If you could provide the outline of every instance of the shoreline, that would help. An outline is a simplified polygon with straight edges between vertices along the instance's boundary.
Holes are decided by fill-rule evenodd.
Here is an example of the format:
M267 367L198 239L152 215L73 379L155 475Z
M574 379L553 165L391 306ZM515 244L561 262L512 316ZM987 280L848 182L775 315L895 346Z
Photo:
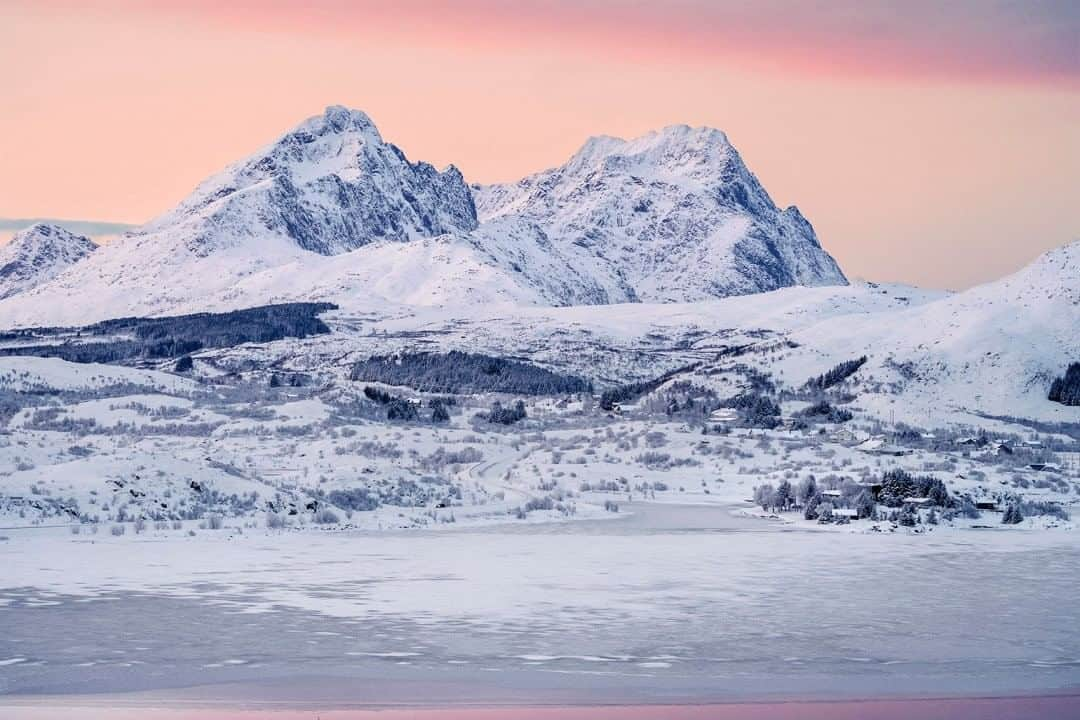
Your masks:
M547 703L531 701L408 703L270 702L238 698L227 702L210 700L205 697L183 699L178 695L157 691L100 695L44 696L24 695L0 696L0 708L10 720L50 720L62 718L95 718L103 711L116 718L155 718L161 720L210 720L271 718L275 720L308 720L315 712L320 720L463 720L467 718L539 720L650 720L661 716L667 720L733 720L747 717L773 720L829 718L865 718L871 711L876 719L891 720L917 716L926 720L937 718L983 718L986 711L992 710L995 720L1036 717L1046 720L1075 717L1080 709L1080 684L1073 688L1057 692L957 695L917 695L913 696L752 699L636 702L568 701ZM202 691L205 687L184 690Z

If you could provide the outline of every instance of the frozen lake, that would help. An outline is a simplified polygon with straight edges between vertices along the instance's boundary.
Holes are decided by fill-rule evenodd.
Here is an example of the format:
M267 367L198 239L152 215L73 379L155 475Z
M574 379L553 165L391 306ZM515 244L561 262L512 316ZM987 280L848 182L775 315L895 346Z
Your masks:
M715 702L754 699L1047 693L1080 688L1080 603L1076 603L1080 551L1071 532L942 531L923 536L797 531L775 523L733 516L727 508L634 504L635 515L612 520L376 534L265 531L82 537L51 529L8 531L0 551L0 705L39 696L142 692L170 701L336 706L499 704Z

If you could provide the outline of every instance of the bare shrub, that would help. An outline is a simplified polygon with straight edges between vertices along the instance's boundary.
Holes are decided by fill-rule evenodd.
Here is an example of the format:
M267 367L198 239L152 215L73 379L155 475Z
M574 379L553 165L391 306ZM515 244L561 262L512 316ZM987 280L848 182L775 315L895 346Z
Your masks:
M318 524L336 524L340 522L338 515L329 508L319 508L314 515L314 522Z

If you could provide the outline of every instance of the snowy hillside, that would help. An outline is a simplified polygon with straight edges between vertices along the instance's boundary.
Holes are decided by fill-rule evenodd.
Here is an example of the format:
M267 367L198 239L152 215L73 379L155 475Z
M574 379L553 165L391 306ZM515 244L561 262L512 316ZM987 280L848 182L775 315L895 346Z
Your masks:
M702 368L687 379L710 386L739 364L754 367L792 390L840 363L866 355L869 363L857 377L856 405L870 416L932 427L942 424L981 422L976 414L1007 415L1053 422L1077 422L1076 409L1047 400L1049 384L1080 356L1080 307L1077 303L1079 242L1048 253L1011 277L957 294L870 283L815 288L795 287L764 293L688 303L634 303L553 307L487 303L468 308L455 302L445 288L417 290L445 299L438 307L398 307L360 314L346 307L326 317L333 333L298 343L289 341L258 351L259 362L312 371L328 368L343 358L432 350L471 351L506 357L521 357L591 379L600 385L647 379L698 362ZM251 350L220 350L212 360L237 369L251 364ZM508 286L501 299L511 298L516 289Z
M0 328L52 325L82 325L116 317L166 315L205 311L223 311L279 302L316 300L335 302L355 312L384 311L392 307L452 307L463 313L488 305L508 306L553 305L606 300L603 289L550 246L544 234L533 226L510 221L490 224L470 233L416 239L408 242L377 241L343 254L328 256L306 251L281 238L265 238L260 252L254 256L243 247L221 248L209 257L192 254L185 246L166 242L153 235L129 236L109 245L91 261L46 286L0 303Z
M1044 254L1012 276L907 309L830 317L798 329L789 336L801 347L772 369L807 376L823 372L835 363L865 354L880 379L893 384L888 395L897 397L897 416L913 411L921 422L952 409L963 408L990 414L1038 418L1054 421L1076 422L1077 410L1047 401L1049 384L1080 356L1080 242L1075 242Z
M835 261L821 247L812 228L794 206L780 211L722 132L708 128L673 126L629 141L608 137L593 137L564 165L506 185L474 186L481 222L516 216L538 224L565 255L577 258L579 266L589 267L611 302L639 301L654 302L689 301L766 291L793 285L833 285L847 282Z
M980 286L896 318L877 353L892 351L898 360L913 363L919 375L927 378L953 402L974 404L994 414L1027 416L1039 411L1051 412L1061 420L1077 420L1077 410L1047 402L1046 395L1053 378L1063 373L1067 365L1080 359L1080 242L1075 242L1044 254L1028 266L1007 278ZM859 328L864 337L871 337L871 327Z
M9 243L0 247L0 299L29 290L50 280L84 259L99 248L88 238L71 233L59 226L38 223L14 235Z

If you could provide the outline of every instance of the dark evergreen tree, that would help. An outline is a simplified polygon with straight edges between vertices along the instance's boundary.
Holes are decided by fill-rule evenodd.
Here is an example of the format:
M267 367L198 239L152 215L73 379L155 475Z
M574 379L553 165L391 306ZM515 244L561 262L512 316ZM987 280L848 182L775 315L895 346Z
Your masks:
M609 412L613 410L617 404L629 403L646 394L652 392L671 379L676 376L696 368L699 364L692 364L669 372L653 379L625 384L605 390L601 395L598 403L601 409Z
M794 491L791 484L788 480L783 480L776 489L774 504L781 510L785 510L794 502Z
M368 399L383 405L387 404L398 398L394 395L371 386L365 386L363 393Z
M824 374L808 380L805 385L809 389L814 389L823 390L833 386L841 382L849 377L859 370L867 361L867 356L862 356L856 359L842 362L835 366Z
M519 400L511 408L503 407L497 400L493 405L486 417L489 423L507 425L511 425L523 419L527 416L525 407L523 401Z
M395 398L386 404L387 414L387 419L393 421L402 421L409 422L418 420L419 416L417 406L407 400L400 398Z
M915 494L915 479L911 474L901 469L896 468L888 471L882 477L882 487L879 493L879 500L888 507L901 507L904 499Z
M1003 514L1002 519L1002 524L1018 524L1025 520L1018 502L1013 501L1008 504Z
M848 410L835 407L824 399L805 408L797 413L798 417L806 418L810 420L831 423L841 423L849 421L853 418L853 414Z
M876 504L872 495L868 490L862 490L855 500L855 509L860 519L874 519L876 511Z
M1074 406L1080 405L1080 362L1069 365L1064 376L1058 378L1053 381L1048 395L1048 399L1065 405Z

